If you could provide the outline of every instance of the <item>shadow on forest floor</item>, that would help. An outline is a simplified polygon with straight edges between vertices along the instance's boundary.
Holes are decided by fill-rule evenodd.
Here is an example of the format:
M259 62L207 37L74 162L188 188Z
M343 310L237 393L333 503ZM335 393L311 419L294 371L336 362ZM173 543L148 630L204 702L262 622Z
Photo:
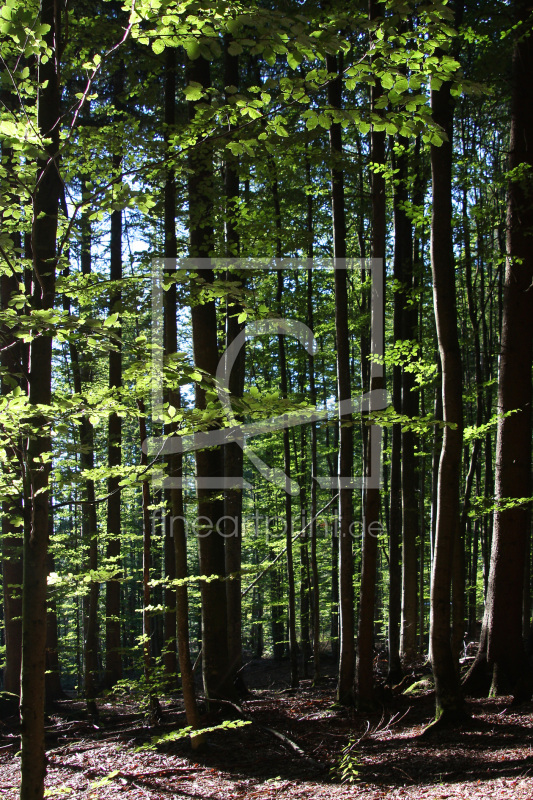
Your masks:
M47 722L48 786L59 795L80 798L115 798L128 789L127 798L193 797L197 798L338 797L430 797L532 797L530 776L533 772L533 703L508 710L509 698L468 701L474 724L436 734L430 741L416 738L433 715L433 698L428 694L416 698L397 696L380 713L370 716L334 706L335 679L332 674L333 663L325 662L326 677L315 688L307 678L296 692L288 689L288 666L265 660L251 662L244 673L251 692L241 701L244 714L254 722L246 727L210 733L206 750L193 753L186 738L161 744L153 751L138 748L185 725L180 697L171 697L163 703L164 717L158 728L149 727L134 699L109 697L99 701L100 719L96 726L86 719L83 704L74 699L59 701ZM15 717L0 721L0 787L6 800L16 797L18 760L15 756L18 740ZM349 759L354 781L351 786L340 786L338 766L342 750L351 741L355 743ZM202 725L209 726L239 716L236 710L226 706L208 714L202 706Z

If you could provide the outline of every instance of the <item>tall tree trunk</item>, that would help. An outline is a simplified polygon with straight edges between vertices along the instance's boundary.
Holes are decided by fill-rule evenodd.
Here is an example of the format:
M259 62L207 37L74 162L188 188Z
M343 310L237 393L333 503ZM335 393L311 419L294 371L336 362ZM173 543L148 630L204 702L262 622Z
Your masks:
M458 337L455 275L452 245L452 151L453 99L450 92L450 82L444 82L439 90L431 90L431 104L433 117L446 133L447 139L440 147L431 145L431 161L433 202L431 236L431 253L435 317L442 370L442 391L443 417L445 425L438 477L435 543L432 578L431 599L430 654L436 688L436 719L445 722L463 714L463 702L458 676L458 662L451 645L450 601L454 544L458 538L459 516L459 495L462 451L462 383L461 356Z
M357 642L357 665L356 678L357 702L359 709L372 708L374 704L373 687L373 654L378 542L376 530L380 523L380 490L376 488L365 488L363 502L364 506L359 624ZM374 297L372 304L372 330L381 329L379 336L383 336L385 272L386 205L385 182L382 172L373 172L371 192L372 202L372 232L370 257L374 260L374 268L382 270L382 297ZM385 162L385 132L371 129L371 160L376 166ZM383 365L372 361L370 371L370 391L375 392L384 389L384 376ZM380 464L372 463L371 449L369 445L365 466L367 477L380 470ZM382 90L379 83L371 89L370 103L373 110ZM378 17L379 2L369 0L369 20ZM372 342L371 351L376 353L376 343ZM371 431L371 438L377 435L376 431ZM376 314L378 322L374 324Z
M108 477L107 535L106 557L116 577L106 583L106 667L105 686L111 687L122 678L121 629L121 584L118 578L121 571L120 553L121 547L121 491L119 485L121 477L118 473L122 458L122 428L121 417L115 412L111 412L108 422L108 467L116 473ZM122 210L114 210L111 215L110 280L113 282L109 308L111 314L121 310L121 293L118 282L122 279ZM121 344L116 339L109 355L109 387L117 399L122 385L122 363ZM121 156L114 156L114 169L120 169ZM120 335L119 329L113 328L114 332Z
M348 320L348 291L345 261L347 255L344 186L344 176L341 162L342 156L342 135L340 123L333 123L330 128L331 187L333 224L333 248L335 263L334 279L335 293L335 329L337 356L337 386L339 402L351 399L350 362L350 346ZM350 705L354 699L354 678L355 660L353 572L354 568L351 529L353 517L352 488L339 485L339 631L340 635L339 670L337 689L337 702ZM348 414L339 417L339 440L338 471L339 481L352 479L353 449L352 416ZM328 83L328 103L334 108L342 108L342 80L338 77ZM336 56L327 56L327 68L329 73L339 73L341 67Z
M165 676L169 686L175 686L177 681L176 637L177 629L177 595L173 582L176 577L176 556L172 525L164 525L164 569L165 575L164 604L165 608L163 661ZM164 258L174 260L177 256L176 223L176 196L175 171L171 160L165 174L164 199ZM165 139L167 150L169 145L169 138L174 132L176 96L176 50L170 47L166 52L165 77ZM173 281L164 293L164 352L167 357L177 352L176 305L176 286ZM179 389L172 388L166 392L169 404L176 408L180 406ZM179 486L166 492L166 504L172 512L172 491L183 491ZM170 454L168 460L169 476L173 472L176 454ZM165 432L170 434L176 430L176 425L171 423L165 427Z
M288 612L289 652L291 674L291 687L295 689L298 685L298 647L296 635L296 604L294 566L292 539L292 499L290 491L291 462L290 451L290 432L287 426L283 431L284 472L287 477L284 502L287 562ZM281 260L282 254L281 229L281 211L277 176L274 171L273 190L273 196L276 236L276 258ZM286 399L288 392L287 370L284 338L283 334L278 334L279 370L281 395ZM279 316L283 316L281 309L283 294L283 275L282 270L277 270L277 289L276 300Z
M391 445L389 535L389 584L388 627L388 674L387 679L389 683L398 683L402 675L400 656L400 635L402 586L400 561L401 557L400 547L402 526L401 479L401 426L399 422L392 425ZM392 399L394 409L399 415L401 412L401 365L394 365ZM399 291L394 294L394 341L401 339L402 310ZM395 280L400 280L396 273L396 259L395 262Z
M50 462L42 457L50 452L51 444L46 418L33 418L35 433L29 438L27 446L27 475L24 488L24 500L30 507L31 519L24 537L23 560L21 703L21 800L42 800L44 793L45 761L44 740L45 664L46 630L47 561L49 527L49 484ZM57 250L57 218L62 187L58 169L60 99L59 84L59 48L60 34L57 4L51 0L42 0L40 22L49 28L43 38L52 55L45 63L41 62L38 68L38 125L41 136L49 142L37 163L38 180L33 202L32 227L33 275L32 307L37 311L51 309L54 303ZM29 398L31 406L49 406L51 402L52 352L52 338L49 332L38 332L30 344Z
M108 479L108 493L106 530L107 534L106 557L116 578L106 581L106 669L104 683L107 688L111 687L122 678L123 670L122 660L121 617L121 584L119 578L121 571L121 497L119 468L122 460L122 419L116 412L111 412L108 422L108 468L113 472ZM122 302L120 283L122 279L122 209L111 212L110 261L110 271L111 291L109 308L110 314L120 313ZM117 335L113 343L113 348L109 354L109 389L113 396L119 399L122 385L122 361L121 328L112 328ZM124 89L124 68L121 64L113 78L113 95L115 106L120 109L121 103L120 96ZM113 170L116 181L120 178L122 155L119 151L113 157Z
M478 656L466 680L467 689L476 683L476 675L486 662L492 669L492 694L513 692L515 700L530 699L532 690L532 677L524 652L522 633L523 579L529 529L529 503L519 501L531 495L531 412L532 390L531 378L533 329L533 257L530 234L533 227L533 203L531 197L529 173L533 167L533 39L530 30L525 31L520 27L529 17L529 2L515 0L514 9L519 35L514 45L509 164L511 175L508 192L507 231L507 256L504 285L498 402L499 420L497 434L495 487L496 505L487 598ZM528 177L519 177L526 166Z
M143 671L150 698L150 720L153 725L161 715L159 702L152 687L153 665L151 639L151 620L149 608L151 604L150 577L151 567L152 523L150 512L150 487L149 480L145 478L142 482L142 500L143 540L142 573L143 598L142 611L142 637ZM145 407L143 400L138 400L138 415L141 452L140 464L145 468L148 464L148 457L141 446L147 439Z
M98 605L99 583L92 579L89 584L89 591L84 603L84 691L89 717L96 717L98 713L96 703L98 680ZM85 568L94 574L98 567L98 527L94 480L88 477L84 482L84 503L81 510L82 544L84 551ZM87 353L80 352L76 343L72 340L69 345L74 392L81 396L85 385L89 385L93 378L91 363ZM80 448L80 469L82 473L94 469L94 428L88 416L83 416L79 426ZM87 276L91 274L91 229L89 217L90 210L88 206L81 216L81 248L80 258L82 275ZM64 310L70 313L70 299L66 293L63 300ZM84 200L88 201L85 181L82 188Z
M169 455L168 466L171 487L169 493L171 516L169 533L174 549L174 574L177 581L175 597L175 627L181 684L187 724L194 730L200 726L190 648L189 618L187 544L185 524L182 481L183 473L183 456L180 452ZM164 231L164 254L166 258L177 258L175 176L173 166L168 167L165 184ZM177 352L177 300L176 285L172 282L164 295L164 339L165 352L168 357ZM171 48L167 50L165 78L165 113L167 124L167 137L171 132L170 127L175 123L175 91L176 51ZM180 390L177 386L169 394L169 403L177 409L181 406ZM204 743L204 736L191 735L192 749L199 749Z
M227 616L224 539L220 532L220 521L223 515L223 505L219 498L219 493L209 488L205 481L221 479L223 475L222 453L220 448L196 451L198 511L198 528L200 573L204 578L201 583L202 623L202 665L204 689L207 698L231 697L234 693L228 661ZM194 258L207 258L213 255L214 242L213 219L214 196L212 150L209 143L201 143L192 151L189 158L190 170L188 181L190 240L190 255ZM195 366L208 375L215 377L218 364L217 324L215 302L210 300L195 305L191 308L194 360ZM210 85L210 63L201 56L187 63L188 79L207 89ZM207 405L206 392L197 382L195 394L197 409L204 410ZM214 282L213 270L202 270L200 275L208 286ZM195 122L197 102L189 102L190 121Z
M245 687L240 672L242 665L242 612L241 589L242 514L243 500L242 482L243 472L243 449L240 442L231 442L224 446L224 475L226 480L235 478L235 486L226 488L224 501L225 529L225 560L226 574L230 576L226 586L228 625L228 656L232 679L242 691ZM240 251L240 237L237 224L238 203L240 194L238 166L238 159L225 148L225 191L226 213L225 229L226 235L226 257L238 258ZM243 306L237 298L228 296L226 302L226 349L245 327L237 320ZM244 389L245 363L245 351L244 346L239 352L231 373L228 377L230 396L237 398L242 397ZM229 54L230 38L225 39L224 60L224 86L239 87L239 56ZM229 280L235 280L237 276L228 274Z
M310 509L311 517L310 534L310 564L312 579L312 602L311 609L312 619L311 623L313 648L313 681L316 682L320 676L320 597L319 574L317 552L317 524L316 520L317 508L317 426L314 421L311 425L310 456L311 462ZM313 259L313 198L310 191L307 198L307 228L309 236L308 258ZM307 323L312 331L314 322L313 307L313 273L311 268L308 272L307 291ZM308 358L309 378L309 400L312 407L316 406L317 398L315 378L314 354L310 353ZM310 165L307 160L307 185L311 185Z
M460 523L460 550L454 557L454 579L452 605L453 621L453 648L455 654L460 649L464 639L467 595L471 598L472 588L475 599L475 582L477 575L477 564L471 567L468 590L465 584L464 548L468 529L472 532L471 521L469 517L470 501L481 445L481 438L476 438L473 443L469 466L467 471ZM468 312L474 338L474 375L477 388L476 403L476 426L480 427L483 421L483 378L481 356L481 348L478 313L474 295L472 277L472 256L471 251L467 188L463 186L462 206L465 270ZM473 624L473 615L469 611L469 628Z
M419 532L419 513L416 486L415 434L409 430L403 430L401 437L402 465L401 470L402 524L402 587L401 656L409 662L416 655L418 607L417 602L417 540ZM415 342L417 338L417 307L409 293L414 289L412 225L406 211L408 196L407 186L408 170L407 141L402 138L399 143L405 150L397 156L398 182L395 200L395 257L402 265L399 279L402 283L399 300L402 306L401 340ZM403 415L411 419L418 415L418 395L413 391L415 387L414 373L403 368L401 380L401 406Z

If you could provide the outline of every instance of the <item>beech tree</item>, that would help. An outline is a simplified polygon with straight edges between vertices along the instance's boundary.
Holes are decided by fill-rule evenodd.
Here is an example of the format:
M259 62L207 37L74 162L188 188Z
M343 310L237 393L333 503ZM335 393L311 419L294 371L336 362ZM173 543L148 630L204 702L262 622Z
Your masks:
M431 145L432 195L431 256L435 318L442 374L442 397L443 419L445 424L438 477L435 543L431 589L430 657L435 681L436 699L436 719L444 723L463 714L463 701L458 675L457 654L452 651L450 608L452 574L454 549L459 543L460 480L463 424L461 354L458 337L455 275L452 241L452 186L453 114L454 102L449 81L444 81L440 87L431 89L431 106L434 119L441 127L447 139L439 146Z
M533 204L531 196L531 170L533 166L533 110L530 74L533 67L533 40L529 26L529 5L518 0L513 5L515 27L515 41L512 64L511 122L509 156L509 179L506 230L506 256L498 395L498 424L496 449L494 530L487 593L479 651L465 683L465 689L478 691L484 684L483 675L488 665L492 671L491 694L512 693L517 701L531 698L532 676L525 652L522 631L524 565L530 536L531 452L531 377L533 330L531 285L533 278L533 261L531 249L531 232L533 228Z
M20 709L21 719L21 800L33 800L44 797L45 758L44 745L44 719L47 615L46 611L49 510L50 441L49 422L41 411L32 418L32 431L25 446L27 463L24 485L24 499L30 518L24 533L22 601L22 649ZM32 198L32 250L33 266L31 299L34 319L38 327L30 345L29 362L29 402L34 408L50 406L51 400L52 370L52 331L46 327L46 319L54 303L57 256L57 230L60 202L63 192L58 162L60 101L59 69L61 30L57 4L46 0L41 5L40 24L46 26L43 43L48 59L42 57L38 69L37 125L42 142L36 168L36 184Z

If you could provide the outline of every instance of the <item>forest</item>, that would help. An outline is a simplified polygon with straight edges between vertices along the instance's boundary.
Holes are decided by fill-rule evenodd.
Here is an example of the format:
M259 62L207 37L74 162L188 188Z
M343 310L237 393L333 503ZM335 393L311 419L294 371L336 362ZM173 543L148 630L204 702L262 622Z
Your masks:
M533 310L533 9L527 0L400 0L207 2L203 0L2 0L0 11L0 413L1 593L0 789L10 798L313 797L531 797L533 682L531 500Z

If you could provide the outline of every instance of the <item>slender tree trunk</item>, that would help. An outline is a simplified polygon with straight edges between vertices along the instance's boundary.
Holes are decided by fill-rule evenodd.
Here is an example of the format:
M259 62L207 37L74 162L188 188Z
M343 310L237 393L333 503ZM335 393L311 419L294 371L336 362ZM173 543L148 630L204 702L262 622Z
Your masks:
M388 641L389 657L387 681L396 685L402 677L402 671L400 656L400 636L402 583L401 576L401 552L400 548L402 525L401 481L401 424L395 423L392 427L391 445L389 535L389 594L388 617ZM401 414L401 366L393 365L393 383L392 400L395 411ZM401 338L401 321L402 311L399 293L394 294L394 337L395 341Z
M330 144L334 258L335 262L334 282L335 288L335 326L337 357L337 386L339 402L351 399L347 272L345 266L346 252L346 235L344 177L341 161L342 157L342 135L340 123L333 123L330 128L329 134ZM351 525L353 517L352 488L339 485L339 626L340 638L337 701L345 705L353 703L354 697L355 644L354 639L353 553L352 546ZM351 423L352 417L348 414L339 417L339 444L338 471L339 481L351 479L353 460L353 436ZM338 77L328 83L328 102L334 108L342 108L342 80ZM341 68L336 56L327 56L327 68L329 73L338 73Z
M98 714L96 703L98 680L98 605L99 583L92 579L89 584L89 591L84 603L84 691L89 716L95 718ZM94 574L98 567L98 528L94 481L91 477L84 480L84 503L81 510L82 545L84 549L85 568ZM88 355L80 352L76 343L72 340L69 345L74 392L81 396L85 385L89 385L93 378L92 370ZM79 426L80 448L80 468L82 473L94 469L94 430L88 416L83 416ZM91 231L88 207L81 217L81 269L84 276L91 275ZM63 303L64 310L70 313L70 298L65 293ZM87 202L87 195L84 184L82 191Z
M455 653L460 650L464 639L467 595L471 596L473 584L475 598L475 568L471 568L468 590L465 584L466 570L464 560L464 553L467 531L472 528L469 516L470 502L481 446L481 438L476 438L473 443L469 466L467 471L460 524L460 535L458 552L454 557L454 579L452 609L453 615L453 648ZM476 426L480 427L483 422L483 378L481 358L481 348L478 313L475 301L472 278L472 258L470 242L467 190L464 186L462 200L465 270L468 311L474 339L474 375L477 388L476 403Z
M226 586L228 625L228 656L232 679L242 691L245 687L240 671L242 664L242 603L241 599L242 521L243 495L242 485L243 471L243 449L240 442L232 442L224 446L224 475L226 480L235 478L235 486L227 489L224 497L225 533L225 560L226 574L230 576ZM238 203L240 195L238 159L225 149L225 190L226 212L225 230L226 236L226 257L238 258L240 251L240 237L237 223ZM226 300L226 349L243 330L244 325L237 320L243 306L238 299L228 296ZM245 347L240 350L228 380L231 397L241 398L244 390L245 364ZM229 54L230 38L225 39L224 60L224 86L239 86L239 58ZM235 280L237 276L228 274L229 280Z
M116 412L111 412L108 422L108 467L113 472L108 479L107 532L106 558L116 577L106 582L106 672L104 682L106 687L111 687L122 678L121 599L121 584L119 578L121 571L121 497L119 468L122 460L122 419ZM120 283L122 279L122 210L114 210L111 214L110 269L111 292L109 308L110 314L121 312L122 301ZM119 398L122 385L122 346L120 340L121 328L112 328L117 337L109 354L109 388L114 397ZM115 104L120 107L120 96L124 88L124 69L121 65L114 77L113 91ZM113 170L117 179L120 175L122 155L118 153L113 156Z
M289 653L291 672L291 687L295 689L298 685L298 647L296 633L296 603L294 565L292 541L292 498L290 492L291 462L290 451L290 432L287 426L283 431L284 471L287 478L284 501L287 562L288 614ZM277 176L273 182L273 196L276 236L276 258L281 259L282 255L281 230L281 211ZM278 334L279 371L281 395L286 399L288 392L287 370L284 340L283 334ZM283 295L283 271L277 270L277 288L276 301L280 317L282 316L281 308Z
M143 671L150 698L150 720L153 725L161 715L159 702L152 688L153 665L151 643L151 621L149 608L151 604L150 577L151 568L152 522L150 512L150 505L151 501L149 479L142 481L142 504L143 538L142 578L143 592L142 621L142 633ZM138 400L139 418L139 432L141 447L141 453L140 464L145 468L148 464L148 455L142 450L142 445L147 439L145 406L143 400Z
M163 527L165 585L164 594L165 613L164 620L164 645L163 660L165 675L169 686L175 686L177 681L176 637L177 629L177 592L172 584L176 576L176 558L172 524ZM176 223L176 191L174 167L171 161L166 171L164 193L164 258L174 260L177 256ZM176 96L176 50L170 47L166 52L165 77L165 138L167 151L169 147L169 137L174 133ZM170 356L177 352L176 286L173 282L164 293L164 328L165 356ZM180 406L179 389L170 388L167 393L169 404L176 408ZM172 510L172 491L182 492L181 488L176 487L165 492L166 504ZM171 454L168 459L169 476L173 472L176 454ZM176 425L171 423L165 432L170 434L175 431Z
M438 91L432 89L431 102L433 117L446 133L448 139L439 147L431 145L431 161L433 196L431 239L431 254L435 316L442 371L442 398L445 427L439 468L437 496L436 526L431 595L430 655L436 687L436 719L445 722L463 714L463 702L458 676L458 662L452 650L450 610L453 551L459 525L459 494L462 450L462 383L461 356L458 338L455 275L452 245L452 142L453 100L450 93L450 82L444 82Z
M400 652L406 661L411 661L416 654L418 609L417 602L417 540L419 532L419 513L416 486L415 434L409 430L403 430L401 436L402 463L401 468L402 526L402 603ZM406 211L408 196L407 186L408 170L407 141L402 138L399 143L405 150L396 157L397 177L398 183L395 198L395 258L401 265L398 271L402 287L398 300L402 306L401 339L415 343L417 339L417 309L408 293L414 289L412 225ZM401 377L401 409L404 416L412 418L418 415L418 394L414 392L415 386L414 374L404 368Z
M36 434L29 438L27 446L27 470L23 496L31 511L30 524L25 532L23 560L21 703L21 800L42 800L44 793L45 761L44 740L45 664L46 630L47 561L49 527L49 484L50 462L42 457L50 451L51 443L45 418L33 418ZM57 249L57 216L62 188L58 168L60 99L58 70L60 30L56 3L51 0L42 0L40 22L49 28L43 39L53 56L38 66L38 126L42 137L47 140L46 154L38 160L38 181L33 203L32 229L33 273L32 307L36 310L52 309L54 301ZM31 406L49 406L51 401L52 336L48 333L35 336L30 346L29 397Z
M310 563L312 579L312 604L311 608L312 620L313 662L314 668L313 679L314 683L320 678L320 598L319 575L317 552L317 525L316 521L317 507L317 427L314 421L311 425L310 457L311 461L310 510L311 516L310 537ZM307 320L309 327L313 330L313 272L309 269L307 287ZM312 407L316 406L317 398L315 379L314 355L309 354L309 399ZM310 242L308 250L308 257L313 258L313 204L312 195L308 194L308 230L310 237ZM310 186L310 167L308 163L308 182Z
M358 709L372 708L374 704L373 667L374 623L377 573L378 541L376 530L380 523L380 490L376 488L365 488L363 500L364 506L359 624L357 642L357 660L356 683ZM386 196L383 173L373 172L371 192L372 202L372 220L371 257L374 261L374 268L381 269L383 278L383 292L385 287ZM371 161L377 165L385 162L385 132L371 129ZM374 392L384 388L384 378L383 365L372 361L370 369L370 390ZM372 323L377 314L378 324L382 329L384 313L384 297L373 298L372 309ZM380 464L372 463L369 445L365 466L367 477L380 470ZM374 0L369 0L369 20L379 17L379 3ZM371 88L371 108L375 108L376 101L381 94L381 88L379 84ZM370 349L375 353L375 341ZM376 436L376 432L371 432L371 436Z
M439 425L435 425L433 436L432 453L431 478L431 506L430 529L430 556L431 570L433 569L433 565L435 545L437 520L438 488L438 478L443 436L442 431ZM443 418L442 395L442 367L439 353L437 353L436 358L438 370L438 376L435 389L434 408L434 419L441 421Z

